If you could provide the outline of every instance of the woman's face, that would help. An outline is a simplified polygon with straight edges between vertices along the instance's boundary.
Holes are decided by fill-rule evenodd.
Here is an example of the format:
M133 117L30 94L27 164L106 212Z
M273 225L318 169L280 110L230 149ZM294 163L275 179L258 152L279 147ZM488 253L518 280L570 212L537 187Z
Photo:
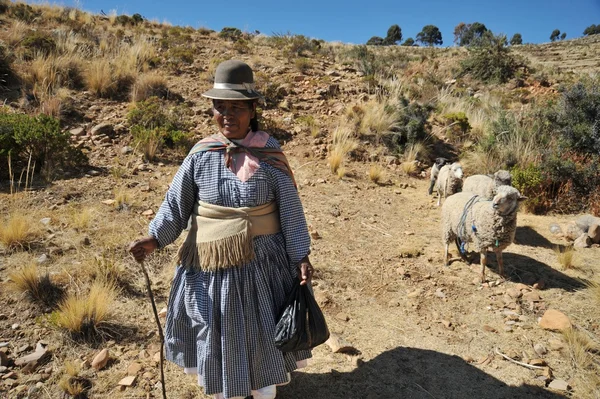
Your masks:
M239 100L213 100L213 115L220 131L223 135L229 139L243 139L249 131L250 123L251 119L255 116L254 102Z

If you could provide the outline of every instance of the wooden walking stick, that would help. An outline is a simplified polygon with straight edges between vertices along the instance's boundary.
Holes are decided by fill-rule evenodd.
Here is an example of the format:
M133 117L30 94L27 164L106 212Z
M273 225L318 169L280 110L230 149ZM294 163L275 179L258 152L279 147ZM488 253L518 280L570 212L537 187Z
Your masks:
M150 299L155 319L158 329L160 341L160 375L162 387L162 395L163 399L167 399L166 393L166 389L164 375L164 336L162 327L160 323L159 317L156 306L153 293L151 287L151 282L143 261L139 262L145 278L148 295Z

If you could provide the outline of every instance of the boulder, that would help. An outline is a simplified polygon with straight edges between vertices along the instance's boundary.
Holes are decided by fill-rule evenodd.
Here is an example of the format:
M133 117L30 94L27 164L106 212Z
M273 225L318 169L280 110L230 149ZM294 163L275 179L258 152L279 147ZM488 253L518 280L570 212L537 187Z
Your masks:
M547 330L556 330L560 331L565 330L572 328L572 324L568 317L563 313L555 309L547 309L539 322L540 327Z

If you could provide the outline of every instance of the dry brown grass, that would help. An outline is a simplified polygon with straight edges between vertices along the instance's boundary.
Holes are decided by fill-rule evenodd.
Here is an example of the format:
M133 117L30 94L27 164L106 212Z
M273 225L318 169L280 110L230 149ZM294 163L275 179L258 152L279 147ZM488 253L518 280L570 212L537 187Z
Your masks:
M397 116L394 112L390 112L387 104L372 100L365 105L364 110L364 114L361 119L359 128L359 132L366 135L374 135L378 141L386 134L390 132L396 125L397 121Z
M591 352L599 349L596 344L592 341L588 335L576 329L572 328L563 331L564 338L568 346L571 362L573 367L584 370L589 368L593 363L593 358Z
M38 231L32 227L32 222L30 218L18 213L15 213L7 217L0 225L0 243L10 251L20 249L27 249L33 241L37 238Z
M368 175L370 180L375 183L378 184L382 181L384 175L384 171L380 164L372 164L369 168L369 170Z
M13 288L18 292L27 296L30 301L48 306L53 306L61 299L63 291L52 282L48 274L40 275L38 268L35 264L29 264L21 269L13 272L9 273L9 277L13 284Z
M575 249L571 246L567 246L562 249L560 247L556 247L554 250L556 254L557 259L563 270L573 269L577 268L576 259Z
M26 33L30 30L28 26L25 22L18 20L14 20L10 27L7 31L3 36L4 41L9 47L13 47L22 41Z
M353 137L354 133L350 125L344 123L337 126L333 133L332 142L332 148L329 154L328 162L332 173L337 173L339 170L347 154L358 147L358 141Z
M147 74L141 74L132 86L130 97L132 102L136 102L145 100L152 96L163 97L167 92L166 79L161 75L157 73L149 73Z
M87 295L77 295L71 294L59 305L59 309L56 313L56 324L63 329L70 333L73 337L89 340L103 335L105 328L112 317L111 310L118 293L113 282L97 280L93 283Z
M116 89L117 81L108 60L96 60L90 63L84 73L84 79L87 89L97 96L100 97L107 97L114 93Z
M84 395L91 387L91 382L85 378L79 377L82 368L74 361L64 361L64 374L59 382L59 386L65 394L69 395L74 398L79 398L88 397Z

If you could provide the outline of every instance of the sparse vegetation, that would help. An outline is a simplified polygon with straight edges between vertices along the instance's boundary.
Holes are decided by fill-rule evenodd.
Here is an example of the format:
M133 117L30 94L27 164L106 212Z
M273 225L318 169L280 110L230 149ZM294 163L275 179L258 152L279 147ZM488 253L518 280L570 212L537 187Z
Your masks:
M378 164L371 164L369 168L368 175L370 180L375 183L378 184L382 181L384 175L384 171L382 167Z
M577 267L575 260L575 252L572 246L568 246L562 249L558 247L554 249L559 263L564 270L572 269Z
M27 296L30 301L39 304L52 307L61 300L63 293L62 289L52 282L48 274L40 275L38 268L35 264L29 264L18 270L10 273L9 277L13 284L16 291Z
M23 215L18 213L14 213L3 220L3 221L0 225L0 242L8 251L21 249L20 250L28 249L29 247L36 238L38 234L31 226L31 220L27 218Z
M69 294L59 306L58 310L54 314L53 319L59 327L70 333L73 338L91 341L97 339L108 334L108 324L112 320L111 313L112 305L118 294L112 282L102 281L95 281L91 286L87 294Z

